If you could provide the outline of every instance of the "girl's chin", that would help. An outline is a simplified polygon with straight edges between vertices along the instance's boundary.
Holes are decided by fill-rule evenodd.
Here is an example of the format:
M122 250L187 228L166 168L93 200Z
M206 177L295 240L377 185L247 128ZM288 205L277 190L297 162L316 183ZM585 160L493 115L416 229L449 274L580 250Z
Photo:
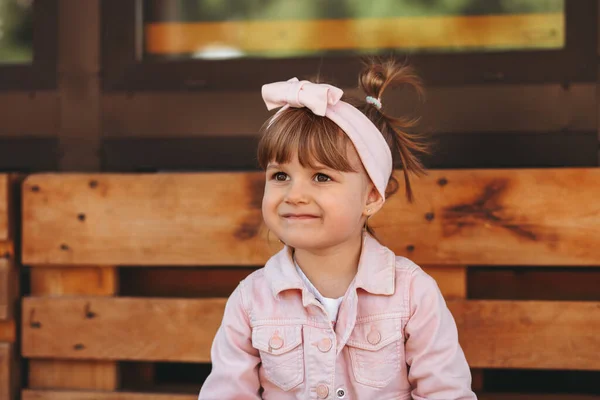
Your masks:
M303 235L305 236L297 235L284 235L284 237L281 237L281 241L286 244L286 245L295 249L308 251L315 250L324 250L322 249L333 247L342 243L344 240L337 240L330 236L325 240L319 238L312 235Z

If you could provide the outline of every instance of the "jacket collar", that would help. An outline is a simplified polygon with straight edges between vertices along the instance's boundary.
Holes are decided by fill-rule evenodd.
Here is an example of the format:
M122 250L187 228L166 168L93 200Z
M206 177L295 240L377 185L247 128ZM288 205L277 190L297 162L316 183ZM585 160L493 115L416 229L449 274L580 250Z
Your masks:
M372 294L383 295L393 295L395 288L395 257L394 253L371 236L365 233L357 273L352 285L356 288L360 288ZM282 291L293 289L304 290L304 285L295 268L290 247L286 246L282 250L272 257L265 266L265 275L270 283L273 296L277 297Z

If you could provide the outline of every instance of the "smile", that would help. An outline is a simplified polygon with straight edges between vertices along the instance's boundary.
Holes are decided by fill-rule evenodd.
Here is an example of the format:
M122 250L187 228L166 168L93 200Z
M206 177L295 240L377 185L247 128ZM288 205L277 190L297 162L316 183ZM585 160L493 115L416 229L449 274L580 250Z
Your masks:
M314 220L319 218L318 216L307 214L283 214L282 217L287 220L297 221L304 220Z

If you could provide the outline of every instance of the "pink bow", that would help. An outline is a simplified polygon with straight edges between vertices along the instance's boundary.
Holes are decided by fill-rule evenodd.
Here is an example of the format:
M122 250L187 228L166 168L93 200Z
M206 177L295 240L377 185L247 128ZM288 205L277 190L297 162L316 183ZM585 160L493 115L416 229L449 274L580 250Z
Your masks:
M336 87L326 84L317 84L307 81L299 81L296 77L284 82L277 82L263 85L262 90L262 96L268 109L269 110L287 105L296 108L307 107L316 115L325 116L328 105L335 105L341 98L343 94L342 90Z

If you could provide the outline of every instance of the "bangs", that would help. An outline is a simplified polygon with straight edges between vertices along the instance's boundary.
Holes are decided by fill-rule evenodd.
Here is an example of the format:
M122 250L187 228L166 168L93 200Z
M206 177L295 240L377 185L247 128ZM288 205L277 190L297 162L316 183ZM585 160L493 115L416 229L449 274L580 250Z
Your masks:
M353 144L341 128L328 118L315 115L308 108L288 108L268 120L261 130L262 134L258 148L258 160L260 167L264 170L271 161L280 164L289 163L296 154L301 166L316 169L321 165L341 172L358 172L349 162L347 158L347 147Z

